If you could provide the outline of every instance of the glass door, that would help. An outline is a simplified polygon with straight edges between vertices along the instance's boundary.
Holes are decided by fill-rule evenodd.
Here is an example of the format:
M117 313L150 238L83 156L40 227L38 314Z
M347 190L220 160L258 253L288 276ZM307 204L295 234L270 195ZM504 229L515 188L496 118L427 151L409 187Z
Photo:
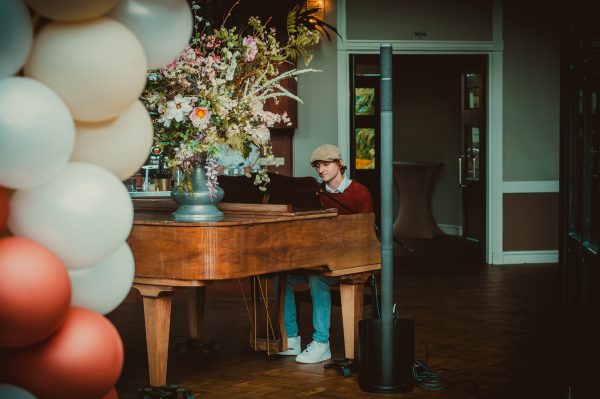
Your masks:
M462 93L461 100L462 150L458 160L459 171L458 182L461 192L462 233L463 237L481 244L481 255L484 260L485 242L485 148L486 109L485 100L485 72L486 62L482 59L481 64L462 73L461 80Z
M355 179L367 187L371 192L377 223L379 223L380 213L380 169L379 162L380 130L379 55L350 55L351 76L350 83L351 100L350 105L350 134L351 138L350 153L351 158L348 164L351 178Z
M563 350L559 363L562 368L561 373L564 377L562 395L577 398L595 397L597 369L597 358L600 353L600 317L600 216L600 112L598 103L600 94L600 29L595 18L600 10L600 5L576 0L571 6L569 29L564 29L561 97L562 101L561 124L561 186L560 190L561 234L560 268L562 295L562 341L559 346ZM573 364L579 365L576 369L571 368Z

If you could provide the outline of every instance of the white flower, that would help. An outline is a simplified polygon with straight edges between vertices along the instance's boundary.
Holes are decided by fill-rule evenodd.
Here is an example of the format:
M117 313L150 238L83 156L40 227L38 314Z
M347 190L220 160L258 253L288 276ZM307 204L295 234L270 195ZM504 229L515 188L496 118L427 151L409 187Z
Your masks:
M253 98L250 104L250 109L253 114L260 115L263 111L263 104L260 100L254 99Z
M189 114L192 110L192 107L190 103L191 97L183 97L179 94L172 100L167 102L167 108L166 112L163 116L165 126L170 126L171 120L175 119L175 121L180 122L183 120L184 116Z
M239 56L239 52L236 51L232 56L231 61L231 63L227 71L226 78L224 78L228 81L229 81L233 80L235 72L235 70L237 66L237 62L236 58Z
M262 125L256 128L255 128L250 131L251 135L256 138L259 143L267 143L270 139L270 132L266 125Z

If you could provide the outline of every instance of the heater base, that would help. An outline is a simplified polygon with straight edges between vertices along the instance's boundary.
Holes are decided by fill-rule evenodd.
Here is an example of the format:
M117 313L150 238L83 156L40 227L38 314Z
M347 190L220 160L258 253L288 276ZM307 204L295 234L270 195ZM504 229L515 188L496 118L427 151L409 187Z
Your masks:
M382 323L380 319L366 320L360 320L359 325L358 370L358 380L361 390L368 392L390 393L409 392L413 390L415 383L413 372L415 345L414 347L414 320L406 318L394 318L393 323L393 348L389 348L393 354L393 370L389 373L384 373L391 376L390 381L384 381L382 370Z

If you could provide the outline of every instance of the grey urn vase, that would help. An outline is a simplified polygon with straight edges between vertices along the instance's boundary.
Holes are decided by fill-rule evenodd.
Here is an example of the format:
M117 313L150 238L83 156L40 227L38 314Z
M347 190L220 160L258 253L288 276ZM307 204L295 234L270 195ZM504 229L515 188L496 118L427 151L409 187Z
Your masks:
M207 184L206 170L203 163L193 169L191 176L191 180L192 192L189 192L184 189L179 187L179 182L183 179L175 179L175 183L170 195L178 205L177 209L172 215L176 221L187 222L210 222L219 221L224 218L224 214L218 208L216 204L222 200L224 196L224 191L216 184L216 196L211 198Z

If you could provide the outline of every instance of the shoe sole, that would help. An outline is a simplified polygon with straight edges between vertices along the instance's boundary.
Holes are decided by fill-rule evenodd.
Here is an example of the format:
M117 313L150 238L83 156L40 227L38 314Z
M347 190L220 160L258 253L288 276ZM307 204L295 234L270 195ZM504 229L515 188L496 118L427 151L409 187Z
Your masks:
M305 364L309 364L322 362L328 360L329 360L332 358L331 353L324 355L324 357L323 357L318 360L309 361L305 361L301 359L296 358L296 362Z
M291 356L295 355L296 356L300 354L300 351L298 350L291 350L293 351L287 350L289 351L282 352L278 352L277 355L286 356Z

